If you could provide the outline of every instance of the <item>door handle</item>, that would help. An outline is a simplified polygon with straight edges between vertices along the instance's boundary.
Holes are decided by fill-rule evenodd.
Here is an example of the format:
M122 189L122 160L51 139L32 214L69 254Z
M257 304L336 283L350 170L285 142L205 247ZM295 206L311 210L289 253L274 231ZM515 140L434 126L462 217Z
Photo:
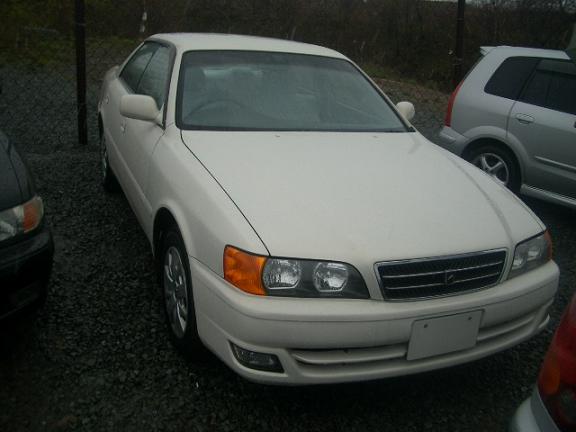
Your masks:
M516 114L515 117L517 120L518 121L523 124L529 124L534 122L534 118L532 116L524 114L518 113L520 114Z
M126 127L126 123L124 122L122 122L120 126L120 129L122 133L125 133Z

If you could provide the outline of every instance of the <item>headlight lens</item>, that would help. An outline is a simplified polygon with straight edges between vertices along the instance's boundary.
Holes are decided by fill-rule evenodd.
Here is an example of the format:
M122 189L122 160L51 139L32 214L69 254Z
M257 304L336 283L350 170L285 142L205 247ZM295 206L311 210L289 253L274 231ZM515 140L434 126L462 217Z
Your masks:
M369 298L369 294L363 279L357 270L348 264L337 262L262 257L242 251L231 246L226 246L224 253L224 276L226 280L238 288L251 294L290 297L323 298L353 298L362 299ZM260 280L255 279L257 274L261 274ZM246 284L247 279L252 282Z
M355 268L347 264L336 262L287 259L268 259L263 272L263 285L268 295L294 297L329 297L352 298L369 298L368 292L362 277Z
M513 262L508 278L512 278L519 275L536 268L549 261L552 256L552 243L548 232L547 231L538 236L520 243L516 247Z
M313 280L314 286L319 292L328 293L334 293L343 291L348 281L349 273L347 266L345 264L329 262L321 262L315 266L313 274Z
M0 241L6 240L20 234L24 234L34 230L39 226L42 220L44 213L43 203L40 197L37 196L22 205L0 212Z
M293 289L300 283L302 275L302 267L298 261L285 259L269 259L264 267L263 278L264 286L270 290L276 290Z

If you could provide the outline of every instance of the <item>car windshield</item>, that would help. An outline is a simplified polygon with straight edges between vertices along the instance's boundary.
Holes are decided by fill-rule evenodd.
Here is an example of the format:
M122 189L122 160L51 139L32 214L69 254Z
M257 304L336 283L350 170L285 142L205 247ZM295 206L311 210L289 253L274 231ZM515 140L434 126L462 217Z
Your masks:
M184 53L180 73L177 108L178 125L184 129L306 131L359 131L404 132L407 128L387 102L364 76L348 60L308 55L269 52L239 51L193 51Z

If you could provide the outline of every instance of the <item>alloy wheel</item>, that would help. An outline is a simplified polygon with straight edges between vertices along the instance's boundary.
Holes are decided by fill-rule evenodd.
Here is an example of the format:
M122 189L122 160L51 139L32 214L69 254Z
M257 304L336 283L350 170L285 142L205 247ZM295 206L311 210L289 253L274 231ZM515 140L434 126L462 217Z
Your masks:
M472 164L483 170L498 182L504 186L508 186L510 179L510 170L506 162L498 155L494 153L481 153L472 160Z
M172 246L167 249L164 259L163 282L165 302L167 314L174 334L177 338L182 338L186 332L188 316L188 299L186 275L180 252L176 247Z

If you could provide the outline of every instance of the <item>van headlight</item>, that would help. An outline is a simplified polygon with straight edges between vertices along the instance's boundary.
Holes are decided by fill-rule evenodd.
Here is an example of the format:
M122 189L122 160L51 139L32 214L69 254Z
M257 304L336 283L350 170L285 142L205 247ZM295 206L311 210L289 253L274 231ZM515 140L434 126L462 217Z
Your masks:
M43 219L44 211L42 199L36 195L29 201L21 205L0 212L0 241L6 240L21 234L25 234L32 231L38 227Z
M534 269L548 262L552 257L552 242L548 231L547 231L537 236L522 242L517 245L515 251L512 266L508 278L512 278Z

